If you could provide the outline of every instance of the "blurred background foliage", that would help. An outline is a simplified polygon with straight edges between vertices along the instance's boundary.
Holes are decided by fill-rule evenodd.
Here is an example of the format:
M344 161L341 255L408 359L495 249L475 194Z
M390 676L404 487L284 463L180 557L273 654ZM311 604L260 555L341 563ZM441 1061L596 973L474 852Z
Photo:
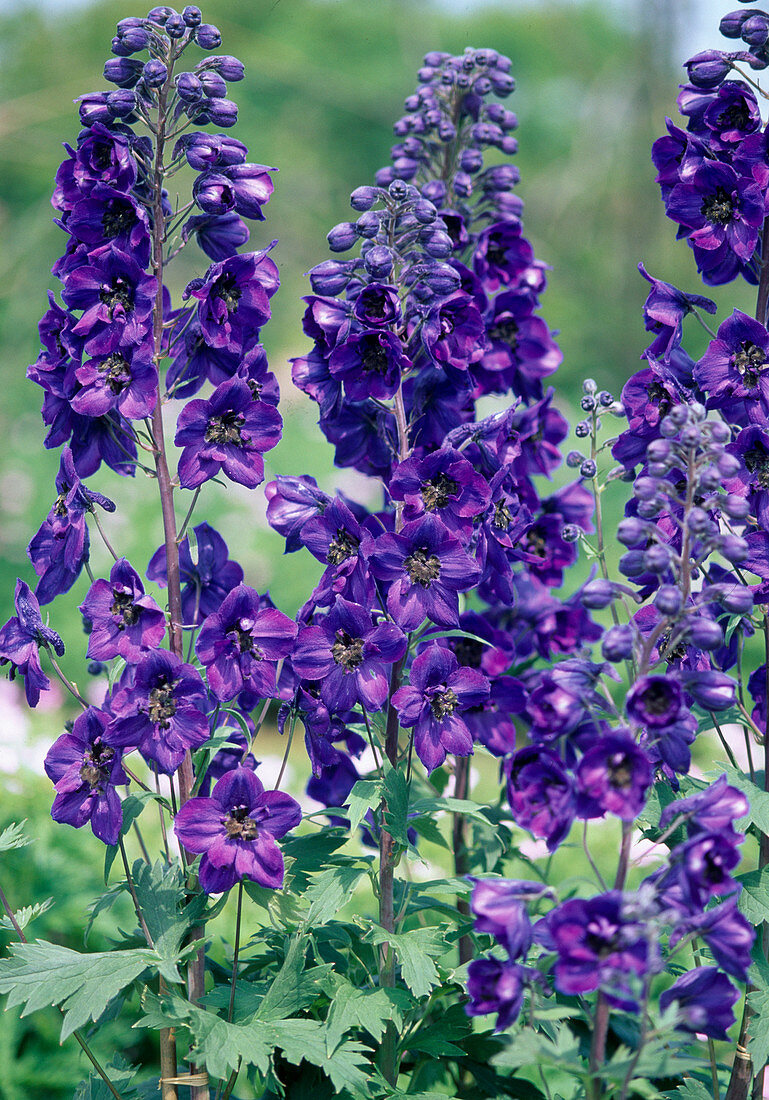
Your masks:
M693 5L689 0L628 0L620 7L562 2L467 4L422 0L207 0L203 17L221 27L224 50L244 60L247 78L231 91L241 110L236 135L249 145L250 159L280 168L266 222L253 225L252 248L276 239L282 285L263 339L283 392L284 440L268 458L268 478L275 473L312 473L326 490L336 485L365 502L377 491L349 471L333 472L332 451L317 430L314 405L291 388L288 360L309 347L300 327L308 268L327 257L325 233L349 215L348 194L388 161L392 129L426 50L461 52L466 45L492 47L511 56L518 89L508 103L519 116L520 169L526 233L552 270L543 315L559 335L565 362L557 377L558 404L576 420L582 378L590 376L617 395L647 343L640 314L647 286L636 270L640 259L653 274L696 292L699 283L690 253L664 216L648 151L674 109L681 57L677 56ZM35 580L24 549L52 503L59 453L44 451L39 389L25 379L25 368L38 355L37 321L45 309L50 267L65 245L48 201L65 139L74 143L79 129L74 97L104 87L101 72L117 19L143 10L101 0L47 11L31 6L0 14L0 447L0 623L11 614L14 579ZM81 948L84 906L101 891L101 844L49 821L50 792L40 762L67 715L67 707L21 717L13 684L0 693L0 823L29 816L36 845L3 857L2 880L15 906L55 895L56 904L32 930ZM282 556L282 539L265 525L263 493L208 485L195 515L221 530L248 580L290 614L305 600L320 566L306 553ZM0 1016L0 1100L71 1096L83 1064L75 1050L56 1051L58 1021L53 1013L19 1021L13 1013ZM162 536L154 488L140 475L132 481L102 471L91 483L117 501L119 511L107 519L113 544L141 570ZM66 670L82 680L84 641L76 608L87 588L85 577L51 609L51 622L67 641ZM189 252L169 272L174 294L206 267L205 256ZM714 294L723 306L750 309L752 289L739 285ZM137 1059L142 1053L124 1031L114 1045ZM94 571L108 569L107 557L94 539ZM702 335L692 330L694 355L705 346ZM102 950L108 942L97 930L90 946Z

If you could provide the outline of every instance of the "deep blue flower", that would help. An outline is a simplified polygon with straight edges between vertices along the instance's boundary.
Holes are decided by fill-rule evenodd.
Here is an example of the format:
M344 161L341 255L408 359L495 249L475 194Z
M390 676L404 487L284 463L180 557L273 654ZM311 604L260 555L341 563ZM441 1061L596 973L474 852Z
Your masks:
M188 800L181 808L174 821L174 831L186 851L202 855L198 873L201 888L207 893L219 893L228 890L237 882L245 878L271 889L278 889L283 885L284 869L283 856L276 842L301 821L301 808L292 797L280 791L267 791L252 770L240 766L219 779L208 798L196 797Z
M105 734L110 718L109 714L90 706L86 711L76 718L71 731L58 738L47 753L44 764L46 773L55 785L56 794L51 811L52 819L80 828L89 821L94 835L108 845L118 844L123 816L121 799L114 787L128 783L128 777L122 768L121 751L106 743Z
M453 652L434 642L419 654L411 664L409 685L399 688L392 697L392 701L399 714L400 724L405 728L414 728L414 749L429 773L443 763L448 752L465 757L473 752L473 738L462 715L465 710L482 704L489 695L489 683L486 677L476 669L460 665Z
M199 301L198 316L203 336L212 347L228 349L235 352L244 351L256 341L259 330L271 316L269 299L277 290L279 283L277 267L267 254L267 250L236 255L210 266L204 279L195 279L186 287L184 298L194 297Z
M678 1027L684 1031L706 1035L713 1039L728 1040L728 1030L735 1021L733 1006L740 998L740 993L728 979L715 967L700 967L679 977L670 988L660 995L660 1009L664 1011L674 1004L679 1013Z
M550 851L554 851L568 834L576 814L575 786L559 755L537 746L531 746L520 750L504 761L504 769L507 779L507 794L513 819L518 825L529 830L534 836L544 838Z
M130 661L140 658L146 650L160 645L166 633L166 617L152 597L146 595L141 578L124 557L112 566L109 581L100 578L92 584L79 610L91 624L87 652L87 657L106 661L119 655Z
M64 651L64 644L57 633L43 624L38 601L27 584L19 579L16 584L14 600L16 615L7 621L0 630L0 665L11 664L10 679L14 678L17 673L23 677L27 702L32 708L37 705L41 692L50 688L50 682L40 666L39 650L41 646L50 646L57 655L61 656Z
M109 701L114 720L105 734L107 743L125 748L137 748L144 759L165 774L173 774L182 762L188 750L197 748L210 738L208 720L206 716L207 692L201 677L192 665L186 664L169 651L159 649L145 655L131 668L126 685L120 683Z
M228 593L243 581L243 571L240 565L228 558L228 548L221 535L207 523L201 523L193 528L195 535L195 561L192 556L189 539L185 537L179 545L179 565L182 584L182 613L185 626L199 625L207 616L218 609ZM153 555L147 567L147 578L166 588L168 582L166 548L164 543Z

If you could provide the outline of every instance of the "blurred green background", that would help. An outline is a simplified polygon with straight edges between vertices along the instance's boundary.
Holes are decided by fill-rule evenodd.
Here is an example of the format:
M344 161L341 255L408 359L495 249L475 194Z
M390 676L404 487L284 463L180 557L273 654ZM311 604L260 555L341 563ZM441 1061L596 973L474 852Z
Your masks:
M203 14L223 31L223 48L245 61L246 79L231 89L241 111L235 134L249 145L251 159L280 168L266 222L253 225L252 248L275 239L282 283L263 340L283 391L284 441L268 458L268 478L275 473L312 473L327 490L337 484L359 500L373 499L376 489L348 471L333 472L332 453L317 429L314 405L291 388L288 360L309 347L300 327L308 268L327 257L325 233L349 215L348 194L388 161L392 129L425 51L488 46L510 55L518 87L508 103L519 116L519 164L526 230L539 257L552 266L542 315L559 334L565 362L556 379L560 406L572 419L586 375L617 395L647 342L640 312L647 286L635 268L640 259L652 273L696 292L699 283L690 253L665 217L649 156L650 144L664 129L664 115L675 115L676 85L699 0L627 0L623 3L453 3L422 0L209 0ZM144 12L113 2L24 6L0 3L0 440L0 623L11 614L14 579L35 580L24 549L51 505L59 454L42 448L41 393L24 375L38 351L37 322L45 307L51 267L66 237L53 224L49 197L65 139L74 143L79 129L74 97L104 87L101 72L117 19ZM34 932L80 947L85 904L101 891L101 845L85 830L80 835L49 822L50 787L42 776L42 758L70 711L66 703L28 715L16 687L0 680L0 823L28 816L36 845L2 858L0 880L17 906L55 894L56 906L35 924ZM220 529L251 584L269 590L279 606L291 614L306 597L319 565L305 553L282 556L282 540L265 524L263 493L208 485L195 515ZM19 1022L12 1013L0 1016L0 1100L70 1096L83 1061L69 1048L54 1059L39 1053L55 1048L58 1023L54 1013ZM106 470L91 483L117 501L118 511L106 520L113 544L141 570L161 539L155 486L144 478L122 479ZM67 641L66 669L82 682L83 637L76 608L88 587L84 578L50 610L51 623ZM169 272L174 293L207 265L192 249ZM724 308L751 308L751 288L736 285L714 294ZM108 569L108 558L94 539L94 567ZM610 529L620 508L618 496L608 510ZM693 333L692 354L705 346L700 334ZM98 929L91 947L107 946ZM718 44L714 17L710 45Z

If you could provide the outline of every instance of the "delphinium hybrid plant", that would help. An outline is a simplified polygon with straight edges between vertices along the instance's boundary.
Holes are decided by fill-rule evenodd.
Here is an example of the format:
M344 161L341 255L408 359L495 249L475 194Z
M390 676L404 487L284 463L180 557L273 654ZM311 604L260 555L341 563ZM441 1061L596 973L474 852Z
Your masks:
M693 57L679 102L687 121L653 147L664 200L710 286L743 277L758 287L756 317L737 310L711 331L712 301L641 272L651 286L643 315L654 339L619 399L585 380L575 450L561 452L570 429L548 384L562 356L539 310L547 272L524 234L516 168L511 61L491 49L428 53L396 128L391 163L351 193L353 216L327 235L333 257L312 268L302 327L314 346L293 361L293 381L315 404L338 466L369 477L378 503L371 509L300 471L267 484L267 518L290 552L309 550L324 571L294 621L248 584L220 532L192 518L207 480L257 487L281 430L277 385L259 340L279 278L269 249L239 253L272 190L272 168L249 162L245 145L227 133L238 113L226 90L244 72L194 6L121 21L104 74L118 88L80 99L81 133L58 172L53 202L69 241L53 270L63 286L39 325L43 350L28 374L43 388L47 446L63 448L54 505L28 548L37 583L17 582L14 614L0 631L0 660L21 678L31 707L58 676L79 712L46 755L56 821L91 830L106 848L107 893L95 902L91 922L125 894L135 910L134 929L112 928L114 948L95 954L27 938L26 925L43 906L3 907L18 940L0 966L0 988L27 1011L55 1004L92 1065L77 1097L210 1097L492 1098L760 1097L769 1049L769 974L762 925L769 916L769 804L766 775L769 392L765 388L769 262L764 243L769 160L752 72L768 64L769 17L751 8L726 16L721 29L747 49ZM141 570L114 549L106 516L116 505L85 482L104 464L127 477L141 469L162 513L164 541ZM93 692L75 684L58 662L65 648L43 611L79 582ZM159 1070L101 1050L100 1023L117 1018L158 1039ZM194 243L212 263L174 302L166 280L167 265ZM280 787L298 723L304 731L309 812ZM254 754L272 719L286 744L277 785L268 790ZM625 504L616 577L603 515ZM712 337L697 363L681 343L687 317ZM95 532L115 562L106 577L92 574L88 540ZM235 920L232 944L222 943L214 919L225 910ZM170 182L181 169L194 173L189 201ZM589 580L571 583L581 551L592 562ZM24 842L16 826L0 837L0 849ZM241 943L245 911L258 933Z

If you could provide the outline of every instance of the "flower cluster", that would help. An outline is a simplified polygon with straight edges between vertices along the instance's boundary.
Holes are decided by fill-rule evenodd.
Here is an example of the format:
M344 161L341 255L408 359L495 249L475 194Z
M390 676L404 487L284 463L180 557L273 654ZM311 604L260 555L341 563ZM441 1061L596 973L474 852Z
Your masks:
M521 204L512 192L518 177L511 165L485 165L487 149L514 153L515 115L489 97L512 91L509 60L485 49L458 56L429 54L397 130L392 164L350 196L358 220L339 224L327 236L333 253L361 247L355 259L325 261L310 271L313 294L307 297L303 330L315 341L311 352L293 361L293 381L318 404L321 430L336 447L336 463L382 479L386 506L374 514L345 498L324 493L310 477L281 477L267 487L269 523L285 537L289 552L304 545L326 568L299 618L300 629L290 667L299 682L294 707L302 717L314 772L313 796L338 806L358 776L348 754L363 743L352 728L380 712L391 713L409 734L415 753L430 772L451 755L466 758L479 740L500 756L515 744L511 713L522 710L527 692L508 670L534 653L569 652L596 630L578 600L563 602L553 594L577 549L563 534L575 522L590 530L592 496L578 481L542 501L534 480L555 470L568 427L542 386L562 357L538 309L546 271L522 233ZM510 407L479 418L476 403L488 395L508 396ZM471 589L485 601L483 612L463 609Z

